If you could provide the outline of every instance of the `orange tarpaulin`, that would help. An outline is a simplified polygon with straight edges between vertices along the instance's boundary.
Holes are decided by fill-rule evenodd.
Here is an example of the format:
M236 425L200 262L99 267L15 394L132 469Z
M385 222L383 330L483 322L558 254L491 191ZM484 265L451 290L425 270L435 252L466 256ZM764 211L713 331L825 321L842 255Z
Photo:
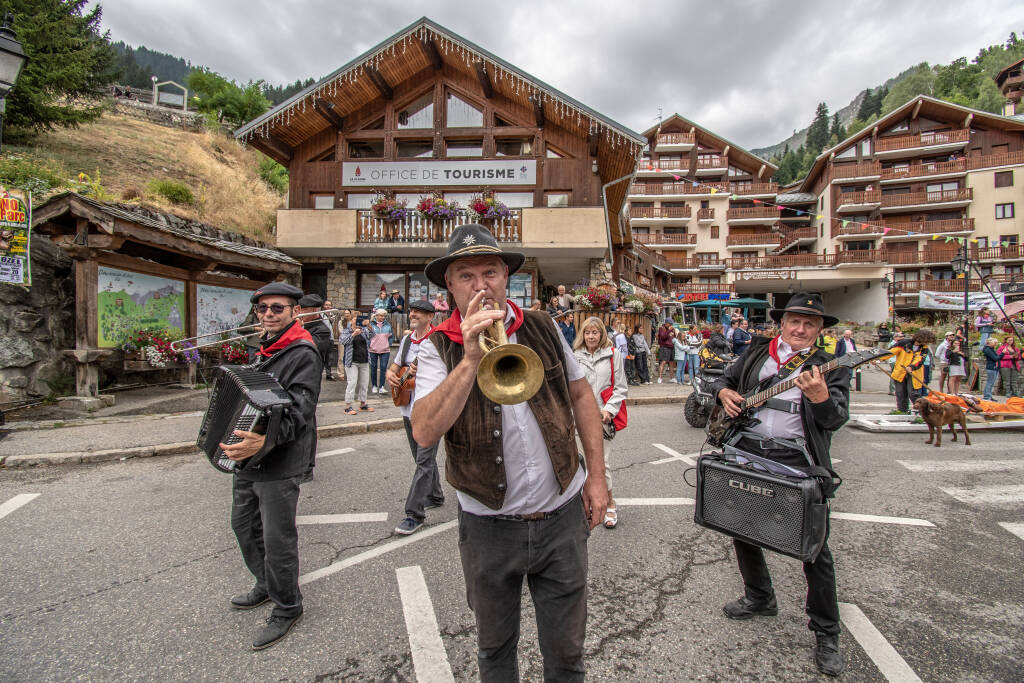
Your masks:
M986 413L1015 413L1024 414L1024 398L1011 397L1004 403L999 403L976 398L975 402L982 411ZM968 405L963 399L956 395L942 393L931 390L926 398L935 403L952 403L969 411Z

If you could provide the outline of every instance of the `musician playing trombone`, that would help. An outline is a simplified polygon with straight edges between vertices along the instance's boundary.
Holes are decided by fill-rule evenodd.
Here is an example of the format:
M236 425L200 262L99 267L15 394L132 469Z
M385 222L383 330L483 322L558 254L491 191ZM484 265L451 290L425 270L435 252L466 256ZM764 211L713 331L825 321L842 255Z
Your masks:
M429 263L424 272L430 282L450 292L458 309L419 346L412 424L417 443L428 446L445 437L447 481L456 489L459 505L459 545L469 605L476 615L480 677L482 681L517 681L522 581L526 576L535 608L545 680L583 681L583 646L586 623L587 541L589 530L603 520L608 497L604 473L601 418L592 391L571 350L547 312L523 311L506 297L507 278L523 264L524 254L502 251L488 228L474 224L459 226L452 234L447 255ZM491 326L503 324L510 345L520 344L535 353L535 364L520 378L504 378L496 370L490 379L477 375L486 362L479 338L484 332L504 336ZM587 471L581 467L573 431L579 427ZM490 397L499 383L513 395L499 403ZM531 396L514 388L529 384L540 387ZM500 352L500 343L488 355Z
M829 452L831 437L848 419L849 373L841 369L823 376L817 367L834 358L813 345L821 330L837 324L837 318L825 314L820 294L795 293L784 309L772 309L770 315L781 327L781 337L756 337L741 359L729 366L717 384L717 395L727 414L734 417L740 414L743 396L795 376L796 386L771 399L755 414L760 423L747 428L731 446L792 467L806 468L810 465L831 469ZM826 522L825 542L814 563L803 563L807 586L806 612L809 617L808 627L816 634L815 664L820 672L836 677L844 668L838 645L840 624L833 559L827 543L828 529ZM735 550L745 589L744 596L722 607L728 618L743 620L758 616L775 616L779 611L762 548L734 538ZM824 490L825 497L831 497L832 490Z

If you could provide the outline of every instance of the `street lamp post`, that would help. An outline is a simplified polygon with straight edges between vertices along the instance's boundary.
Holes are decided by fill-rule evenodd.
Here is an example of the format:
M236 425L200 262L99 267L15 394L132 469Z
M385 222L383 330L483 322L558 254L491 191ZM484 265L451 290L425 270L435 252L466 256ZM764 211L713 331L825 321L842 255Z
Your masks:
M963 277L964 293L964 319L963 326L965 342L962 350L967 357L970 346L969 339L969 292L970 270L970 261L968 253L968 247L966 241L962 245L956 256L952 259L951 264L954 272Z
M2 137L3 117L5 113L6 97L15 84L19 75L27 60L21 44L17 39L14 31L11 26L14 18L12 13L8 12L5 16L3 23L0 27L0 145L2 145Z
M884 276L881 282L887 289L887 298L889 303L889 307L891 319L890 326L890 331L894 328L896 323L895 304L896 287L894 279L890 280L888 276Z

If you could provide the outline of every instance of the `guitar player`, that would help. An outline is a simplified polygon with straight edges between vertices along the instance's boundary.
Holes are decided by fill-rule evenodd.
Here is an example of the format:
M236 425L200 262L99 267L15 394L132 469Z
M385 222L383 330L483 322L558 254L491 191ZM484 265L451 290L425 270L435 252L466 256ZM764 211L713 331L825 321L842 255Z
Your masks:
M743 357L728 368L716 385L718 398L729 417L738 416L744 396L796 375L796 386L769 400L756 414L759 423L745 428L733 446L790 466L805 467L811 464L832 469L829 453L831 437L848 419L849 372L842 370L823 376L817 367L834 357L813 345L822 329L836 325L839 320L826 314L819 294L795 293L783 309L772 309L769 314L781 327L781 336L776 338L756 337ZM815 663L820 672L834 677L845 668L839 649L840 616L838 608L833 558L827 544L828 530L826 525L825 543L815 562L803 564L808 587L806 609L809 618L808 627L816 634ZM745 589L743 596L722 608L727 618L743 620L758 616L775 616L779 611L762 548L734 539L735 550Z
M436 459L438 444L425 448L417 444L412 435L411 419L412 405L410 400L399 407L416 467L405 505L406 518L394 529L397 534L411 535L423 526L425 519L425 510L442 505L444 501ZM415 300L410 303L408 316L412 333L404 337L395 356L395 360L386 371L386 382L393 388L399 388L404 367L408 367L415 376L414 363L420 343L434 331L431 323L435 314L435 308L429 300Z

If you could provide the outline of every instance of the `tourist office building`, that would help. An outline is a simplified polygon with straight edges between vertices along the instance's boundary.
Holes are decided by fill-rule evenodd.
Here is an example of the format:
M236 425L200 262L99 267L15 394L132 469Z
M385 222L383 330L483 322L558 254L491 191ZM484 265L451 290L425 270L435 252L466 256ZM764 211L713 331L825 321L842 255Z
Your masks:
M585 280L611 280L609 241L619 251L630 244L628 225L620 216L632 173L644 142L642 137L424 17L236 132L237 137L287 166L290 178L287 207L277 213L277 246L303 263L304 289L325 295L338 307L369 309L381 290L398 290L406 300L433 299L438 291L423 275L424 264L445 252L454 227L478 220L488 226L503 247L526 253L525 267L510 278L508 296L525 307L542 294L540 289ZM425 216L416 210L421 199L436 197L459 203L460 209L452 215ZM482 219L465 208L481 197L493 199L508 209ZM374 205L382 196L394 201L386 210ZM603 192L603 185L622 178Z

